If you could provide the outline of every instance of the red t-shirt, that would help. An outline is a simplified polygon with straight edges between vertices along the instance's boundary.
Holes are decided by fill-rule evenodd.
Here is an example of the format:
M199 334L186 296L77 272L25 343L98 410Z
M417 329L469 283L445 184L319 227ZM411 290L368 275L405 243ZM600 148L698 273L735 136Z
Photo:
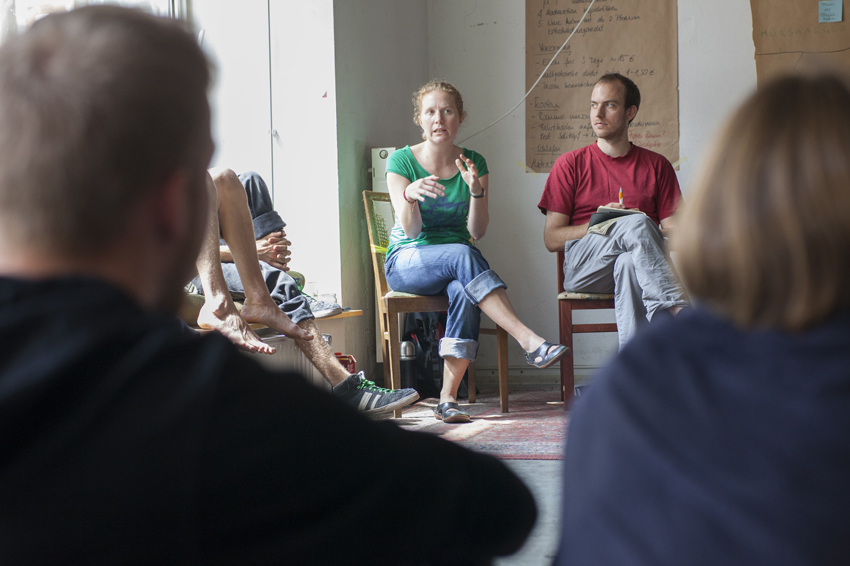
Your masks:
M671 163L662 155L632 144L631 149L625 156L614 158L605 154L594 144L561 155L556 161L549 175L538 207L544 215L548 210L570 216L570 225L578 225L586 223L599 206L618 202L620 187L623 191L624 207L629 208L638 208L657 223L673 214L681 198L681 194L676 175Z

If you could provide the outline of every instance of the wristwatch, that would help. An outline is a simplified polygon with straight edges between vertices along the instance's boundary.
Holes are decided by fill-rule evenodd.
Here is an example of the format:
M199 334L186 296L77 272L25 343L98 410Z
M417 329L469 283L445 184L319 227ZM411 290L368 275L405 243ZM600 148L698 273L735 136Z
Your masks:
M476 199L483 198L486 192L482 185L482 192L480 195L476 195L472 193L471 188L470 191L470 195L471 197Z

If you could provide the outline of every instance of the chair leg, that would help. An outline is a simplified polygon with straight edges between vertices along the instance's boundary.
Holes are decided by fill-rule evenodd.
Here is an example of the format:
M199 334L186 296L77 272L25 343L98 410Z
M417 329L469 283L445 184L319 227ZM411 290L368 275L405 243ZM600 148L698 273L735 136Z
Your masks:
M559 300L559 335L560 343L569 348L569 353L562 357L560 361L561 393L561 398L564 403L565 411L569 407L574 391L574 362L572 308L572 300Z
M389 388L391 384L391 359L389 353L389 348L387 336L388 334L388 325L386 312L381 315L381 327L379 330L382 335L381 345L382 345L383 372L384 376L384 380L382 386L386 388Z
M498 326L496 327L497 333L498 369L499 379L500 399L501 413L509 413L508 370L508 335L506 330Z
M387 315L389 328L388 329L388 353L390 360L391 367L390 376L390 389L396 390L400 388L400 344L398 315L390 311ZM399 409L394 411L394 418L400 418L403 410Z
M475 377L476 366L475 361L471 361L468 366L468 403L476 403L476 395L475 390L476 384Z
M391 365L389 351L388 340L383 338L382 342L383 346L383 366L384 380L382 386L386 388L390 388L391 384Z

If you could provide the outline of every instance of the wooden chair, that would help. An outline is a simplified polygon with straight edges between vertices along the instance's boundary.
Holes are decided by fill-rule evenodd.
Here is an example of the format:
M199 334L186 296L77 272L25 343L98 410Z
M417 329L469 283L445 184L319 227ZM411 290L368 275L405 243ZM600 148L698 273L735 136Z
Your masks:
M389 288L385 278L384 263L389 241L389 234L384 218L395 218L389 194L371 191L363 191L363 196L369 234L372 262L375 281L381 333L385 383L392 389L400 389L400 335L399 314L410 312L439 312L448 310L448 297L444 295L426 296L397 292ZM480 328L480 335L496 335L498 352L498 368L501 412L508 413L508 353L507 332L498 326L494 329ZM471 362L468 369L469 402L475 402L475 363ZM383 207L388 214L384 216L377 207ZM401 417L401 411L396 411L394 416Z
M563 266L564 262L564 253L561 249L557 254L558 299L559 309L559 333L560 343L570 348L569 353L560 359L561 395L566 410L569 406L569 400L573 397L575 383L574 368L573 334L578 333L617 332L617 323L579 324L573 324L573 311L579 310L608 309L614 309L614 294L577 293L565 291Z

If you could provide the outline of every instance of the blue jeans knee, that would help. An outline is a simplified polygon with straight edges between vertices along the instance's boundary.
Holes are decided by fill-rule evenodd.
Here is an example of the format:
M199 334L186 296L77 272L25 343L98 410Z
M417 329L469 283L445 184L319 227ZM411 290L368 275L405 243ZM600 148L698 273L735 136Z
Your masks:
M478 249L463 244L450 244L446 245L413 246L396 250L388 257L385 265L388 284L395 290L427 295L446 294L449 298L449 305L446 333L440 344L440 355L474 360L477 354L480 322L479 302L496 288L506 288L505 284L489 266Z

